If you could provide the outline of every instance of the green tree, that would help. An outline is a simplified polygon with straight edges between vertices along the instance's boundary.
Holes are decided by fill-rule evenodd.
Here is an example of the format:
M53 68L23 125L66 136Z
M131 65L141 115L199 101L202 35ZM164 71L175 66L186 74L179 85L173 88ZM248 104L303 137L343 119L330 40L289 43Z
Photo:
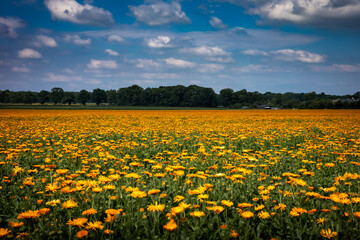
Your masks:
M50 94L49 92L45 90L41 90L38 95L39 102L42 104L43 104L47 101L49 100L49 94Z
M50 96L51 101L56 105L57 103L61 102L62 99L64 95L64 91L63 89L58 87L55 87L51 89Z
M112 89L107 91L106 90L107 100L110 105L112 105L117 103L117 94L116 90Z
M107 96L105 90L98 88L97 88L93 90L92 97L93 101L98 105L100 105L100 103L105 102L106 102L107 98Z
M35 94L33 92L29 91L24 91L26 92L20 92L21 100L22 98L21 102L28 104L32 104L35 100Z
M91 95L88 91L87 91L83 89L84 90L81 90L77 96L77 101L81 103L82 105L86 105L86 103L89 99L90 101Z
M227 88L220 90L220 100L222 105L227 108L228 107L233 104L233 96L234 92L233 89Z
M64 104L68 103L66 104L70 105L76 101L76 98L74 93L72 92L65 92L63 98L62 97L62 101Z

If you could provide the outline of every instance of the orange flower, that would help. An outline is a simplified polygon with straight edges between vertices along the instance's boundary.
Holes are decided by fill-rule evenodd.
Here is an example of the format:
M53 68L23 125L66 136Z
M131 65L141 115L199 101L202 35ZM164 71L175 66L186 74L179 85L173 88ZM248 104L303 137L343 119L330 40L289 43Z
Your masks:
M9 223L12 228L17 228L22 226L23 225L25 224L22 222L12 222L10 221Z
M161 190L157 189L152 189L148 191L148 195L154 195L161 192Z
M239 237L239 234L233 229L232 228L230 235L231 238L235 238Z
M78 203L74 201L71 199L63 203L63 208L67 209L69 208L73 208L78 206Z
M88 209L84 211L83 210L82 215L92 215L97 213L97 210L95 209Z
M164 229L168 231L174 231L177 227L177 225L174 219L171 219L167 224L163 226Z
M96 222L91 222L87 223L86 229L96 230L99 229L101 230L105 227L101 224L103 223L99 221L94 221Z
M255 214L249 211L244 211L246 212L242 212L241 215L243 217L246 219L249 219L253 217L254 215Z
M28 211L21 213L18 215L17 219L24 219L35 218L40 217L40 214L38 210L32 211L33 210L28 210Z
M78 232L77 232L76 236L79 238L80 238L84 237L88 235L88 231L86 230L82 230Z
M78 219L69 220L67 223L67 225L80 227L84 227L84 224L89 220L85 218L76 218Z
M203 212L201 211L193 211L195 212L191 212L190 215L194 217L199 217L207 215Z
M11 231L5 228L0 228L0 237L4 237L10 234L11 232Z
M270 217L270 214L269 213L265 211L262 211L257 214L259 218L264 219L266 219Z
M335 237L339 234L336 232L332 232L330 228L329 228L326 230L322 229L320 233L321 236L329 239L333 237Z
M226 206L229 207L233 206L234 204L234 203L228 200L223 200L222 199L221 204Z
M163 211L165 207L165 205L158 204L156 201L155 205L151 204L152 205L148 205L147 210L151 212L159 211Z
M116 209L118 210L114 209L108 209L104 211L106 212L104 213L112 215L116 215L120 214L123 210L124 209Z
M41 215L45 215L50 212L50 209L48 208L41 208L43 209L39 209L39 212Z

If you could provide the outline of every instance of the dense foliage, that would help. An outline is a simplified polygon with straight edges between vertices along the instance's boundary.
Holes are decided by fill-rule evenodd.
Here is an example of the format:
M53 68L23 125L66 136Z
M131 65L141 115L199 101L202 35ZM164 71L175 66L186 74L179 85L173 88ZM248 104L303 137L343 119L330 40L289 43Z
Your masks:
M274 93L268 92L264 93L254 92L249 92L244 89L237 91L227 88L221 90L219 94L215 93L212 88L206 88L195 85L191 85L187 87L181 85L173 86L163 86L156 88L148 88L144 89L136 84L129 87L109 90L105 90L98 88L90 92L83 89L79 92L64 92L63 88L55 87L49 92L45 90L38 92L22 91L16 92L8 90L0 91L0 103L24 103L28 104L35 103L62 103L71 105L76 102L83 105L90 102L98 104L107 103L111 105L132 106L157 106L180 107L221 107L237 109L258 108L294 108L321 109L360 108L360 92L350 95L339 96L322 93L318 94L314 92L306 93Z

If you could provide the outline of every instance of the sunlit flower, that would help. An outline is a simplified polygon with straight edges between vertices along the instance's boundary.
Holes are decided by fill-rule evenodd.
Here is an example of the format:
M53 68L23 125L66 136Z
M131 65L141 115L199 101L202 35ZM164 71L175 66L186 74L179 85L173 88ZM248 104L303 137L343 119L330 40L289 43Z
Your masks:
M154 206L154 204L152 204L148 205L147 210L151 212L159 211L163 211L165 209L165 205L158 204L156 201Z
M74 201L71 199L63 203L62 207L66 209L73 208L78 206L78 203Z
M231 238L235 238L239 237L239 234L233 229L232 228L230 235Z
M11 232L12 231L5 228L0 228L0 237L4 237L10 234Z
M12 228L17 228L22 226L23 224L24 226L24 222L14 222L10 221L9 223Z
M193 211L195 212L191 212L190 215L194 217L199 217L207 215L203 212L201 211Z
M77 219L69 220L68 219L67 225L80 227L84 227L84 224L89 220L85 218L75 218Z
M86 229L97 230L97 229L101 230L105 227L101 224L103 223L99 221L94 221L96 222L88 222L86 228Z
M322 224L323 225L326 219L327 218L318 218L317 220L317 224Z
M18 215L17 219L27 219L36 218L40 217L40 214L38 210L32 211L33 210L28 210L28 211L21 213Z
M227 207L231 207L235 204L234 203L228 200L223 200L222 199L221 204L227 206Z
M330 238L335 237L339 234L337 232L333 232L329 227L327 230L322 229L320 233L320 234L322 237L330 239Z
M249 219L253 217L254 215L255 214L249 211L245 211L241 213L241 216L245 218L245 219Z
M78 232L77 232L76 236L79 238L80 238L84 237L88 235L88 231L86 230L82 230Z
M257 214L259 218L264 219L266 219L270 217L270 214L269 213L265 211L262 211Z
M152 189L148 191L148 195L154 195L161 192L161 190L157 189Z
M163 226L164 229L168 231L174 231L177 227L177 225L174 219L171 219L167 224Z
M95 209L88 209L84 211L83 210L82 215L92 215L97 213L97 210Z

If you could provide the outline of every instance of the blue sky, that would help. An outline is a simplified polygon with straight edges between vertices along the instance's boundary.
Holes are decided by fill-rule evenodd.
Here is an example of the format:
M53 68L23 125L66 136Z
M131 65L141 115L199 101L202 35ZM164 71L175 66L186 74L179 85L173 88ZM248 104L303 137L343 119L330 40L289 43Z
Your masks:
M217 92L225 88L263 92L324 92L328 94L352 94L360 90L360 0L185 0L180 1L134 0L2 0L0 12L0 89L41 91L49 90L53 87L61 87L66 91L92 90L96 88L109 89L116 89L136 84L144 88L151 87L194 84L212 88Z

